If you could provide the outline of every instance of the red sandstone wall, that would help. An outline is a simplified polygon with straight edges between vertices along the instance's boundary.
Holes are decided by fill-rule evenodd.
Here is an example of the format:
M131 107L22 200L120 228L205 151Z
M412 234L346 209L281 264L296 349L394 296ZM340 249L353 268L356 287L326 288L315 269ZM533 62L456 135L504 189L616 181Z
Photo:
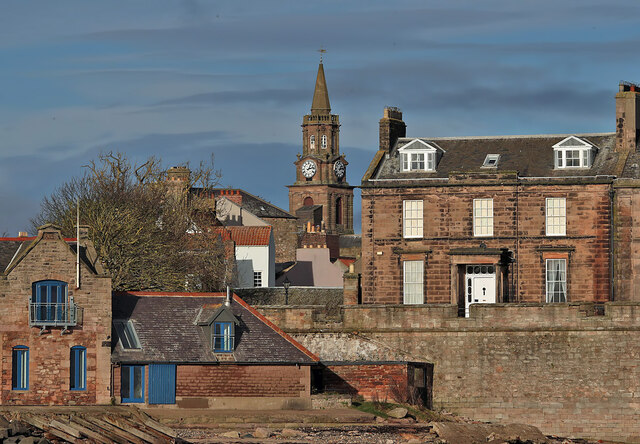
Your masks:
M325 392L335 392L362 396L367 400L405 402L395 397L399 393L406 394L408 381L407 376L407 364L355 364L353 365L327 365L324 371L324 386Z
M510 266L509 293L513 302L543 302L545 298L545 260L551 253L541 251L541 247L558 247L568 259L568 301L605 301L609 299L610 206L609 199L609 185L531 185L521 186L516 196L516 185L503 185L479 186L462 185L443 187L380 189L363 188L362 193L362 257L363 303L377 303L396 304L402 303L402 255L393 252L394 246L409 250L431 250L426 253L420 253L425 260L425 302L430 303L457 303L456 283L452 276L452 257L449 251L455 248L477 248L483 242L489 249L509 248L516 262ZM545 236L545 197L567 197L567 235L560 237ZM424 200L424 235L422 239L403 239L402 234L402 200ZM494 235L490 237L473 237L472 207L474 198L493 198L494 218Z

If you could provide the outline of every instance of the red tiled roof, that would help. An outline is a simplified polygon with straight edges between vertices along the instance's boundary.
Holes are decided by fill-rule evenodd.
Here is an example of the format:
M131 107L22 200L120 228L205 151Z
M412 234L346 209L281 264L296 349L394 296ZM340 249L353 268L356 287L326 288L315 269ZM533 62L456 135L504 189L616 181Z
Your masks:
M223 241L233 240L237 246L265 246L269 245L272 226L228 226L226 227L213 227L213 230L221 235Z
M339 261L343 263L344 265L348 266L351 264L355 263L356 259L352 258L339 258Z

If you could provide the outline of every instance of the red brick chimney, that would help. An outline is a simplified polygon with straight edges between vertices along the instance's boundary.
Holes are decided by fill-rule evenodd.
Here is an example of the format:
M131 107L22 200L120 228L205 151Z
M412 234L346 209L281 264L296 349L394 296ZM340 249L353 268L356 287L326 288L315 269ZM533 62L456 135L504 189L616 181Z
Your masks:
M241 190L236 190L228 189L224 190L223 188L220 193L221 197L224 197L237 204L241 206L242 206L242 195L240 191Z
M637 150L640 137L640 86L629 82L621 82L619 85L619 91L616 95L616 151L622 153L629 153Z
M396 107L385 107L382 120L380 118L379 129L379 142L380 150L384 150L388 153L390 153L394 146L398 138L406 136L406 125L402 119L402 113L400 109Z

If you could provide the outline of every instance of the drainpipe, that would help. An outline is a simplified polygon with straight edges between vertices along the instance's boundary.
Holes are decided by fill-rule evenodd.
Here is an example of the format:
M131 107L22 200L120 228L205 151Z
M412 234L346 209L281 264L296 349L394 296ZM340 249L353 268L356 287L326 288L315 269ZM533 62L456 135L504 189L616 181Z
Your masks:
M615 190L611 182L609 195L610 197L610 215L609 219L610 239L610 250L609 254L610 258L610 295L609 299L612 303L615 298L615 228L615 207L614 203L615 195Z

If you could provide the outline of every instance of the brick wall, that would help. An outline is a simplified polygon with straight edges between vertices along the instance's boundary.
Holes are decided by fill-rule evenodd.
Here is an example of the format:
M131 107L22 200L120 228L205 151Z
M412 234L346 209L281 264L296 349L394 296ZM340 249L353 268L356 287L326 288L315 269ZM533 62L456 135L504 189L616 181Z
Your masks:
M108 403L110 398L111 279L107 277L93 275L83 264L81 268L81 289L76 289L76 275L75 256L56 231L50 229L44 232L45 236L8 275L0 277L0 318L4 322L0 334L0 349L1 381L0 402L4 404L25 405L54 404L85 404ZM32 295L32 283L49 279L67 282L69 295L83 311L82 322L61 335L62 327L48 328L42 333L39 327L29 327L29 305ZM12 348L19 345L29 347L29 389L24 391L12 390ZM70 349L74 346L86 346L86 391L70 391Z
M426 303L457 303L463 288L456 268L465 264L487 263L497 265L502 273L498 279L503 299L497 301L540 302L545 300L545 260L551 258L567 258L567 301L605 301L609 299L610 235L610 201L608 184L553 185L521 183L465 184L435 187L384 189L362 188L362 257L363 303L401 304L403 296L403 260L424 260L424 294ZM565 197L567 209L566 236L554 237L545 235L545 201L546 197ZM423 204L423 237L419 239L404 239L402 231L402 200L421 200ZM473 201L477 198L493 198L493 237L473 237ZM483 244L489 252L505 249L515 262L500 268L500 255L479 253L475 256L456 255L455 250L479 248Z
M176 379L176 396L191 397L310 397L310 375L308 366L282 365L267 366L231 365L178 365Z
M498 304L471 306L470 318L457 318L457 306L449 304L414 306L366 305L343 307L343 322L314 322L311 318L312 308L295 308L291 316L275 313L286 309L260 308L265 316L278 320L278 325L324 361L349 360L402 360L434 363L433 398L435 408L443 408L475 419L508 422L522 422L538 426L546 434L616 440L632 440L640 436L640 411L637 407L640 390L640 368L637 364L640 348L636 333L640 327L640 304L631 302L604 303L604 315L599 315L594 304L586 303L564 304Z

